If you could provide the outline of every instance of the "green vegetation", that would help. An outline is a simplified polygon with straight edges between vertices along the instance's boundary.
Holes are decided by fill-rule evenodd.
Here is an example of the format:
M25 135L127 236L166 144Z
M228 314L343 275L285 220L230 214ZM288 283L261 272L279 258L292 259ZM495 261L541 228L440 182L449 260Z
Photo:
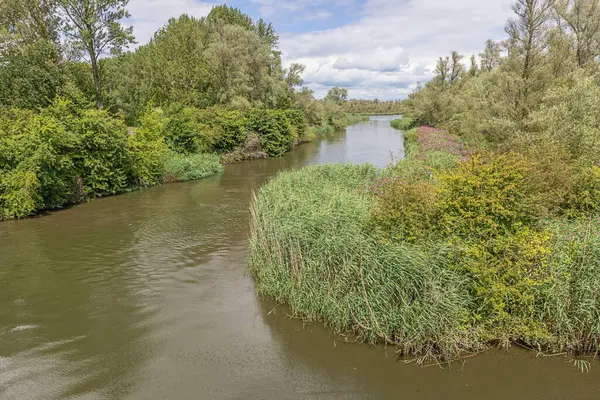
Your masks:
M259 190L252 208L251 268L259 291L291 306L294 313L310 321L323 321L337 333L354 332L360 340L397 345L401 354L418 357L419 361L451 359L495 345L507 346L515 342L545 352L596 355L600 341L600 326L596 324L600 306L594 295L600 268L600 215L567 201L556 214L547 208L543 163L515 152L468 154L457 138L433 128L421 128L408 134L407 143L414 143L410 157L380 172L371 166L325 165L282 174ZM589 179L597 169L583 173L574 170L571 180ZM572 185L575 199L595 192ZM576 220L563 215L578 215Z
M415 127L415 125L414 121L410 118L402 118L400 119L396 119L391 121L391 126L396 129L406 131L411 129Z
M168 157L165 163L165 171L164 182L171 182L197 180L223 172L223 166L221 165L219 156L215 154L201 154L183 155L174 153Z
M283 174L259 190L252 209L251 267L259 291L289 304L296 316L326 322L336 333L352 332L364 341L397 345L400 354L415 356L420 362L452 359L493 346L507 347L514 343L542 352L596 357L600 350L600 302L597 295L600 284L600 124L597 104L600 93L599 34L600 8L595 0L552 1L518 0L514 6L515 16L507 24L508 39L500 44L489 40L479 58L472 57L470 69L462 65L463 55L455 52L438 60L435 78L402 101L400 114L409 120L392 122L399 130L420 126L405 133L406 159L380 172L366 166L321 166Z
M0 219L28 217L42 210L56 208L93 198L176 180L198 179L223 170L215 162L237 162L245 159L279 156L301 143L364 119L345 110L345 97L317 101L310 90L301 87L304 66L294 63L287 69L282 67L277 35L272 25L262 20L255 21L236 8L216 5L205 19L184 15L172 19L156 32L152 40L133 51L126 51L128 45L133 43L132 28L125 26L127 0L7 0L0 3L0 208Z

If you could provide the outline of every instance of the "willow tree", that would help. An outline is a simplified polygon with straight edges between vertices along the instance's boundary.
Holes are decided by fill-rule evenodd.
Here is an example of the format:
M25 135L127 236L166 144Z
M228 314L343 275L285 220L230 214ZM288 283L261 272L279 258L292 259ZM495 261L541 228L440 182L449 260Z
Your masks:
M75 53L90 63L92 70L98 109L104 106L99 61L100 57L105 54L118 54L130 44L134 42L133 27L124 27L120 21L131 16L125 8L129 0L56 0L63 16L63 31L66 37L70 42Z
M508 51L509 71L515 74L520 81L520 93L515 106L521 120L527 116L529 109L530 97L532 93L541 92L542 82L540 75L546 61L545 54L548 44L549 23L552 0L517 0L512 7L515 17L509 20L505 29L509 37L505 44Z
M501 58L501 48L500 44L489 39L486 43L484 51L480 53L481 67L482 71L490 72L497 68L500 64Z
M558 25L562 32L572 37L575 56L579 67L583 67L589 64L600 55L600 0L555 0L553 4Z

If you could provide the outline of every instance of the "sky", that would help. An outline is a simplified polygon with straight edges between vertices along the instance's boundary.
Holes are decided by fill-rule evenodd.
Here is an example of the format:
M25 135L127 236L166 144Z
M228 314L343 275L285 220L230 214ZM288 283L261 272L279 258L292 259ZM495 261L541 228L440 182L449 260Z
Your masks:
M260 17L273 24L279 34L284 66L296 61L305 65L304 85L315 91L315 97L322 98L333 85L348 88L350 98L378 99L384 100L405 98L419 83L424 83L431 79L437 58L455 50L465 55L465 62L474 54L480 54L487 39L500 40L505 38L504 25L511 16L511 0L231 0L226 4L239 8L256 19ZM199 17L207 15L213 6L222 3L196 0L130 0L128 7L132 17L125 23L133 25L138 44L147 43L155 31L165 24L169 18L185 13Z

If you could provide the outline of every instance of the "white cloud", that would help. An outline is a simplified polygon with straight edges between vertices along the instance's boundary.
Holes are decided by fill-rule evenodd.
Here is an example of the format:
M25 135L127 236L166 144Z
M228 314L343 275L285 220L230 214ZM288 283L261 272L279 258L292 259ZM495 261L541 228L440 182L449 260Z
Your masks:
M206 16L215 4L213 3L191 0L130 0L127 8L132 17L127 23L134 26L134 33L138 44L144 44L148 42L156 31L164 25L171 17L178 17L182 14L187 14L196 17Z
M304 19L309 21L312 20L326 19L334 15L330 12L326 10L317 10L317 11L311 14L307 15Z
M360 56L352 55L339 57L333 64L333 68L340 70L357 69L373 71L388 72L397 71L404 67L408 66L409 60L408 54L400 47L386 48L379 46L367 54L361 54Z
M358 21L338 28L301 34L281 34L281 46L285 63L300 62L307 66L304 78L307 85L320 96L324 95L329 87L336 85L348 87L350 97L387 98L403 97L413 89L418 81L423 82L431 78L435 62L438 57L456 50L468 56L479 53L487 39L503 39L503 28L510 15L510 0L369 0L363 5L362 16Z

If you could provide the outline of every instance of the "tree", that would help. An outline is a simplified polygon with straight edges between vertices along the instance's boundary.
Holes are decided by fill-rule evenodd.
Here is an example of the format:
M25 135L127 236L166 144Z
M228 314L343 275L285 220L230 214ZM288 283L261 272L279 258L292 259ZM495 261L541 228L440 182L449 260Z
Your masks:
M0 3L0 105L32 109L47 106L60 90L64 82L64 75L62 65L62 57L58 41L59 20L56 15L55 3L51 0L5 0Z
M600 55L600 0L554 0L554 7L559 28L565 33L573 36L574 47L578 66L583 67Z
M480 54L481 64L481 68L483 71L490 72L497 68L500 64L501 56L501 45L491 40L487 40L484 51Z
M541 76L546 59L545 54L548 44L548 30L549 13L551 9L551 0L517 0L513 7L516 17L509 20L505 29L509 36L505 44L508 51L508 70L520 80L519 96L514 106L519 116L519 122L522 122L537 102L538 98L532 99L531 95L536 92L540 97L543 93L543 82Z
M526 81L530 78L535 70L541 66L544 61L544 51L547 45L547 25L549 17L549 11L552 4L550 0L517 0L512 8L517 17L509 20L505 29L509 36L506 46L509 52L509 56L521 60L520 66L522 79Z
M473 77L477 75L478 71L478 67L475 55L472 55L470 59L470 65L469 72L469 76Z
M325 97L326 102L327 101L331 101L340 104L344 103L346 101L348 97L348 93L347 89L338 87L337 86L330 89Z
M445 58L441 57L438 60L435 71L436 75L436 79L443 85L447 82L446 81L450 74L450 61L449 57L446 56Z
M301 76L305 69L304 65L297 63L292 63L288 69L284 71L285 80L290 90L294 88L303 84L302 76Z
M133 27L125 27L121 25L121 20L130 16L125 8L129 0L56 0L63 15L63 31L67 39L71 41L75 49L91 64L98 108L104 107L99 61L102 55L107 53L118 54L128 45L134 42Z
M462 63L464 56L455 51L452 51L451 56L451 60L450 75L449 80L451 84L455 82L461 75L464 71L465 67Z

